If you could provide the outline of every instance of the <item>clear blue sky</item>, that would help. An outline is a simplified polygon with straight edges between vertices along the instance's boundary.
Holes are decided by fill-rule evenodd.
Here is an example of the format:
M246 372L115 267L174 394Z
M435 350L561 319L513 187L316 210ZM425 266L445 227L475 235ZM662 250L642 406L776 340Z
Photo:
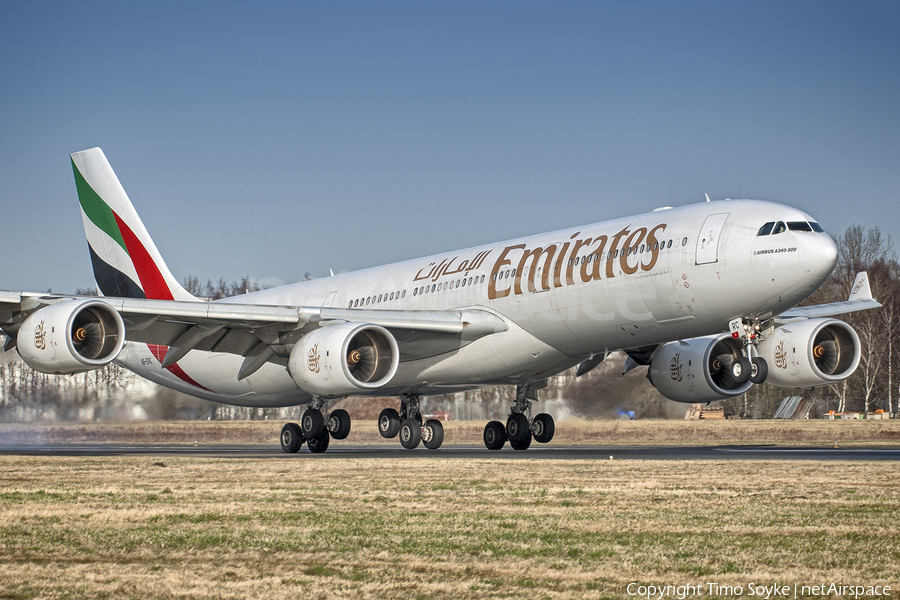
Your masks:
M812 213L829 232L841 232L852 223L876 226L900 241L900 2L285 2L5 2L0 7L0 196L4 237L0 289L70 291L94 284L67 153L95 146L102 147L175 275L234 280L246 275L268 282L348 270L654 209L712 198L760 198L792 204Z

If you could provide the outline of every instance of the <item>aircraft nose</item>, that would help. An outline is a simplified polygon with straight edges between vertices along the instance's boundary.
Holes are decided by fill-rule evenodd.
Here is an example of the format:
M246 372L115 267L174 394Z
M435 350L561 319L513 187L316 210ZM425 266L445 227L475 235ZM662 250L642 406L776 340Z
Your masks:
M826 234L819 234L806 241L810 242L802 246L802 263L808 270L811 275L824 281L831 273L835 267L837 262L837 249L833 240Z

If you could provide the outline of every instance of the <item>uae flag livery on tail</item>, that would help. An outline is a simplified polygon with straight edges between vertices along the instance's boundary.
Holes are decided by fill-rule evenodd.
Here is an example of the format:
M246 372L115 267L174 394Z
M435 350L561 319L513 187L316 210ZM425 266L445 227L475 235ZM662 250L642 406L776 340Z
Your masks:
M102 151L98 147L71 154L72 164L94 273L99 293L104 296L173 300L195 300L193 296L183 289L168 269Z

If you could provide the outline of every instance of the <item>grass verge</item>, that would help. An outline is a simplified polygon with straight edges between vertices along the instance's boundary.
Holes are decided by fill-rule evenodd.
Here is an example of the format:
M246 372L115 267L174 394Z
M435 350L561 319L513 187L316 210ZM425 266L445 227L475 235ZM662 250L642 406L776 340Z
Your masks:
M628 583L749 585L842 583L888 584L900 590L900 545L895 515L900 514L900 490L892 467L859 462L753 461L504 461L449 459L353 459L330 461L134 457L90 458L0 456L0 598L256 598L273 597L336 598L627 598Z

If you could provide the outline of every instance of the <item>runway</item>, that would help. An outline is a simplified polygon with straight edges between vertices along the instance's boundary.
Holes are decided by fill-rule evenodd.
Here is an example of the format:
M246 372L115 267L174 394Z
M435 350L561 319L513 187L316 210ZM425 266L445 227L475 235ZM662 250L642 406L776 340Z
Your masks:
M304 447L297 454L287 454L276 445L189 445L169 444L165 445L108 443L102 444L4 444L0 441L0 455L101 457L106 456L171 456L240 459L323 460L353 458L370 458L385 459L412 458L520 460L524 459L553 460L800 460L827 461L900 461L900 447L858 447L854 448L769 446L765 445L723 446L534 446L526 451L515 451L508 447L498 451L489 451L483 447L469 446L449 446L434 451L421 448L410 450L382 445L348 445L334 444L323 454L313 454Z

